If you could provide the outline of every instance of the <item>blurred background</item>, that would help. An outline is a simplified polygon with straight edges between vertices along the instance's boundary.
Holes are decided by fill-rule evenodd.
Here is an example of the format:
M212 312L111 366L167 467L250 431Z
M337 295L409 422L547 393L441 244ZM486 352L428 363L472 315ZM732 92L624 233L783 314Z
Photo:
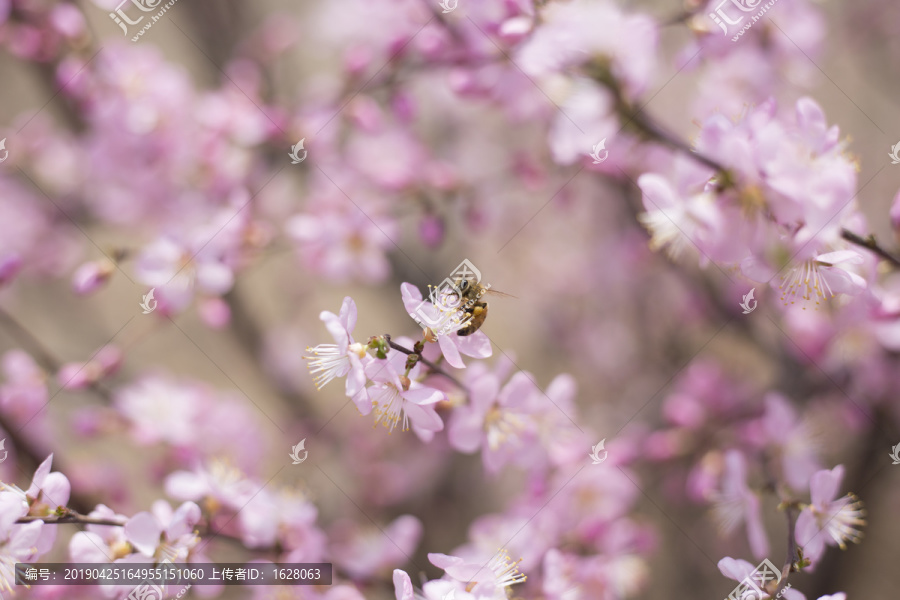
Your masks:
M352 297L359 308L356 341L380 334L418 339L421 332L402 304L400 286L437 284L467 258L493 287L514 297L492 298L483 329L494 350L487 362L529 372L541 391L563 372L578 384L570 417L590 445L602 439L629 469L633 498L619 518L648 532L640 566L621 566L636 582L597 598L724 597L734 586L714 565L724 555L753 560L741 531L723 534L706 502L690 495L700 465L721 463L721 450L743 443L728 432L682 452L665 452L677 394L727 396L752 415L773 390L787 398L824 468L846 465L841 492L855 491L868 511L864 542L843 552L831 547L813 573L792 574L791 583L812 599L842 590L851 598L892 598L900 580L891 563L897 552L900 471L890 467L889 448L899 442L894 353L875 348L870 335L828 307L803 322L784 323L776 289L755 288L761 310L743 316L738 302L754 285L716 267L650 250L636 178L671 162L665 146L609 136L609 164L555 160L547 142L567 106L564 82L527 76L513 61L517 40L499 24L508 13L532 14L532 3L466 2L447 15L436 2L363 0L289 2L179 1L135 43L108 17L116 3L1 0L0 131L10 155L0 166L0 248L19 262L0 286L0 406L10 459L0 465L2 480L26 488L37 463L52 452L84 514L101 502L128 517L166 496L166 477L201 460L222 459L258 481L299 494L313 506L338 578L369 598L393 598L392 568L404 568L416 583L442 575L426 556L471 542L471 524L551 485L525 467L488 472L479 456L456 452L441 432L427 444L410 432L388 432L357 413L338 380L317 392L303 360L307 347L332 341L319 316ZM618 3L620 10L652 16L660 24L654 72L638 106L689 145L703 120L716 110L732 117L772 96L788 109L800 96L813 96L840 131L858 168L858 205L871 232L889 249L898 245L888 214L900 177L887 154L900 139L896 118L899 7L887 1L829 2L782 0L727 54L701 46L704 6L666 2ZM376 567L383 531L403 515L414 515L423 526L416 542ZM204 552L216 562L283 557L277 550L248 548L238 534L211 542ZM775 498L763 495L761 509L775 565L785 560L788 530ZM161 310L142 315L141 296L181 276L190 292L157 292ZM63 524L47 561L69 561L68 540L79 526ZM267 597L239 589L222 592L221 598L303 598L323 590L278 591ZM291 466L290 448L304 439L309 462ZM523 555L536 534L528 529L509 546ZM295 166L287 154L302 138L309 157ZM546 590L518 586L512 596L544 598ZM857 404L871 409L878 426L859 415ZM21 597L64 597L38 588ZM65 588L83 598L99 592Z

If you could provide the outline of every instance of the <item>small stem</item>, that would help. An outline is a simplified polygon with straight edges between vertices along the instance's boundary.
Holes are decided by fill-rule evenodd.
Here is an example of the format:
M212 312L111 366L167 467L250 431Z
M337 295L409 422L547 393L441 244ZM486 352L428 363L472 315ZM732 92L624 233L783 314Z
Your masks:
M58 374L63 365L62 361L56 357L29 331L4 309L0 308L0 325L7 330L12 338L16 340L37 363L51 376ZM99 381L93 381L87 387L95 392L108 403L112 402L111 394Z
M786 559L782 571L782 578L773 596L777 596L786 587L791 570L795 561L796 551L795 531L796 521L796 513L797 507L790 503L786 508L788 523L788 550Z
M660 125L651 119L645 116L640 116L636 113L628 120L649 137L673 149L681 152L698 162L720 173L727 173L728 169L723 165L717 161L693 149L685 142L666 130Z
M70 523L100 525L113 526L124 526L126 523L113 519L88 517L67 508L68 514L61 516L27 516L19 518L15 523L28 523L36 521L42 521L47 524L65 524Z
M845 229L841 229L841 234L842 238L854 244L865 248L891 263L896 267L900 267L900 259L878 245L873 235L869 235L864 238Z
M450 380L459 387L464 390L466 389L464 385L453 376L443 370L432 362L426 359L419 353L407 349L392 341L389 335L387 333L383 336L391 348L408 355L416 354L419 356L418 361L426 365L435 373L442 375Z
M51 354L36 337L17 321L7 312L0 307L0 324L9 331L10 335L28 351L44 369L52 373L58 372L61 367L62 362Z

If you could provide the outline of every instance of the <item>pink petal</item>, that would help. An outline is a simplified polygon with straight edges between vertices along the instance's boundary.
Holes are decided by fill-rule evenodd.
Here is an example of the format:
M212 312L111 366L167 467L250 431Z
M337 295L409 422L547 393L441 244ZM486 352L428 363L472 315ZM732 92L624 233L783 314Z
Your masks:
M438 337L438 343L443 354L448 364L456 368L466 368L466 367L462 360L458 349L454 341L450 339L450 335L442 335ZM455 339L460 337L451 334Z
M350 370L347 375L345 387L345 394L349 397L353 397L363 389L367 380L365 373L365 369L361 360L355 353L350 352L348 355L351 366Z
M815 563L824 551L825 540L823 535L821 535L817 524L814 517L808 509L802 511L797 520L795 531L795 539L797 543L803 550L805 556Z
M448 435L448 441L453 448L464 453L473 453L481 446L483 438L483 415L479 414L466 406L455 410L451 419Z
M166 530L166 536L168 540L175 540L184 535L190 533L201 518L201 511L198 505L193 502L184 502L175 512L172 520Z
M850 250L841 250L819 255L816 258L817 261L834 265L846 262L852 264L861 264L865 261L863 257L860 253Z
M484 359L492 356L492 345L490 340L484 332L477 331L469 336L457 336L456 345L458 349L461 353L471 357Z
M469 387L472 410L477 414L480 419L484 416L497 399L500 387L498 378L494 374L487 373L471 383Z
M165 487L166 494L173 498L181 500L197 500L205 496L208 492L208 487L206 483L194 473L186 471L179 471L173 473L166 478Z
M447 574L456 579L462 581L470 581L480 570L478 565L473 563L467 563L464 559L454 556L437 553L429 553L428 558L431 563L437 567L443 569Z
M410 389L401 393L402 397L409 402L422 406L433 404L445 399L445 394L439 390L432 388L423 386L423 387Z
M403 407L410 420L416 428L428 431L439 431L443 430L443 422L440 417L432 406L420 406L412 403L408 403Z
M136 514L129 520L124 527L124 532L128 540L138 551L147 556L152 556L160 542L160 536L162 532L162 528L157 520L151 513L145 511Z
M837 494L839 486L843 478L844 470L843 465L839 465L831 470L825 470L819 471L812 476L810 484L811 504L821 507L833 501Z
M26 492L26 495L32 498L37 498L47 476L51 472L53 454L50 454L39 466L36 470L31 485Z
M803 97L798 100L796 104L796 118L800 127L806 134L807 142L817 145L818 140L823 140L827 131L827 120L823 110L815 101L808 97Z
M215 262L207 262L197 266L197 283L200 288L206 291L217 295L224 294L232 288L234 281L234 276L232 271L228 267L221 263Z
M837 294L840 293L851 295L856 295L863 291L867 286L865 279L856 274L837 267L829 268L823 266L820 270L823 277L832 291Z
M341 321L341 318L328 311L324 311L320 313L320 319L325 325L331 335L342 352L346 352L346 349L350 343L350 338L348 333Z
M636 182L643 193L643 203L646 211L651 212L659 210L663 210L667 208L680 205L682 201L667 179L659 174L649 173L640 176Z
M741 581L754 571L755 567L748 562L740 559L736 559L729 557L725 557L718 562L718 567L721 573L725 576L736 581Z
M340 321L341 323L348 333L351 333L355 327L357 320L357 307L354 301L351 297L348 296L344 298L340 311Z
M43 501L53 508L67 505L70 497L71 486L66 476L59 472L49 473L45 479L42 488L42 497Z
M414 313L423 300L421 292L417 287L409 283L403 283L401 286L401 294L404 307L408 313Z
M393 581L395 589L395 594L396 600L414 600L414 593L412 584L409 575L405 572L399 569L395 569L393 572Z
M107 546L100 536L91 532L82 531L74 534L69 543L69 554L71 562L87 562L91 563L112 561L114 557L112 552Z

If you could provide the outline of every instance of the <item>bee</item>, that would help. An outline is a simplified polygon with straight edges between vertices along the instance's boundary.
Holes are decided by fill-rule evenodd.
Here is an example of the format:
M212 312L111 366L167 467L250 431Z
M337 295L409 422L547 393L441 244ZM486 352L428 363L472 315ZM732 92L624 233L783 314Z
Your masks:
M463 313L460 317L460 322L465 324L455 331L458 336L468 336L479 330L486 319L488 312L488 303L481 300L482 296L489 293L497 296L514 297L510 295L491 289L490 284L482 285L478 282L463 278L455 282L455 290L449 294L454 298L459 311Z

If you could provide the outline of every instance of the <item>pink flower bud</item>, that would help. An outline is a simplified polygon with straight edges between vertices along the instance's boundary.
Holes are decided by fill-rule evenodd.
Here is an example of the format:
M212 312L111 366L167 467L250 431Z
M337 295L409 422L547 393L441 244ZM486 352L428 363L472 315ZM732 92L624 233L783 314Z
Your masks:
M72 283L73 290L76 294L83 295L89 294L97 290L109 279L115 268L112 263L105 259L98 261L93 261L82 264L73 274Z
M436 248L443 242L445 231L445 225L442 217L432 214L428 214L423 216L419 223L419 236L423 243L430 248Z
M82 13L74 4L66 3L60 3L53 8L50 14L50 21L53 27L60 33L69 38L76 38L81 36L85 31L85 21Z
M231 315L230 308L226 302L220 298L214 297L201 300L198 307L199 315L202 321L208 326L213 329L221 329L225 327L229 324Z
M12 253L0 258L0 285L4 285L12 280L18 273L22 264L22 258L16 253Z

